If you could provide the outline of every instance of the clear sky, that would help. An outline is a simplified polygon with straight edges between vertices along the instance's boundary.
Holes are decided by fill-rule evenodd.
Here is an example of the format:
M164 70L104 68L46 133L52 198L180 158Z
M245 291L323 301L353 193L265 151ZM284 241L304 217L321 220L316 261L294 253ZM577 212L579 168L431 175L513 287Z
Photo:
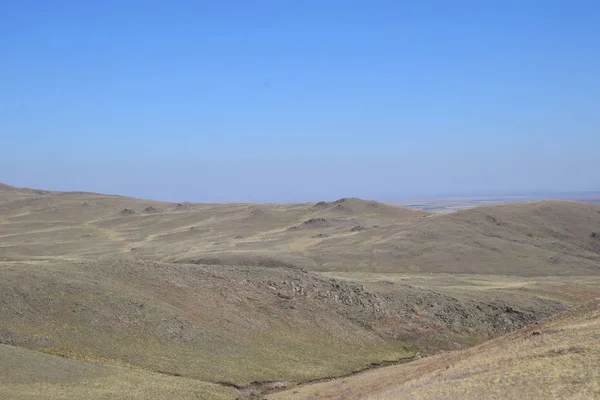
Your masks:
M295 201L332 199L344 196L384 199L433 195L585 190L600 188L600 1L444 1L133 1L0 0L0 183L45 189L94 191L177 201Z

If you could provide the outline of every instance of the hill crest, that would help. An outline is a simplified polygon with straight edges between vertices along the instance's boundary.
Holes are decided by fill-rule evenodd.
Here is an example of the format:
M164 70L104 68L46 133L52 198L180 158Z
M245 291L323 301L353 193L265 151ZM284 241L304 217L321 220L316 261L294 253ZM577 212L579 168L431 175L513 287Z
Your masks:
M109 195L75 192L16 192L5 184L0 194L0 257L15 259L35 257L75 257L80 258L111 257L169 262L208 259L223 264L234 261L236 265L270 262L322 271L431 272L533 276L546 275L600 275L600 241L593 232L600 232L600 206L569 201L540 201L525 203L481 206L444 214L436 214L363 199L345 198L330 202L290 204L249 204L169 203Z

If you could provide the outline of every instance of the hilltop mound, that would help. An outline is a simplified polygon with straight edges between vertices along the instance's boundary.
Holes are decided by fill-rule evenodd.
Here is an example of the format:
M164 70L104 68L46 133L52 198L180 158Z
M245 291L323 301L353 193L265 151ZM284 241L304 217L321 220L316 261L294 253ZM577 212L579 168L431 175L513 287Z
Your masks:
M332 212L354 214L367 214L371 213L378 214L392 214L396 216L411 217L420 217L429 213L421 211L399 206L379 202L371 200L366 200L358 198L342 198L335 201L329 202L322 201L315 204L310 208L313 210L322 210Z
M20 188L0 183L0 194L1 192L8 193L13 193L32 194L36 194L41 195L50 193L49 191L43 190L24 188Z
M176 204L175 209L178 211L185 211L193 209L193 203L187 202L184 202Z
M103 256L145 259L159 261L178 261L196 258L236 258L250 260L263 257L288 263L293 262L297 267L326 271L426 272L504 274L523 276L556 275L600 275L600 240L594 237L594 232L600 232L600 206L566 201L550 201L477 207L446 214L434 214L376 202L352 198L313 204L204 204L182 203L178 205L87 193L12 194L4 190L0 195L0 222L6 234L0 238L4 257L94 257ZM151 218L117 218L145 208L142 214L157 214ZM95 241L80 241L84 234L94 235ZM145 252L130 252L133 247L145 248ZM157 213L162 208L170 212Z
M129 208L125 208L119 212L119 215L125 216L129 215L133 215L136 214L135 210Z
M259 219L271 217L271 213L268 207L262 206L252 206L248 208L247 212L247 216L251 218L255 218Z
M44 190L29 189L27 188L19 188L12 186L0 183L0 205L4 205L16 201L30 199L34 199L47 194L52 193Z

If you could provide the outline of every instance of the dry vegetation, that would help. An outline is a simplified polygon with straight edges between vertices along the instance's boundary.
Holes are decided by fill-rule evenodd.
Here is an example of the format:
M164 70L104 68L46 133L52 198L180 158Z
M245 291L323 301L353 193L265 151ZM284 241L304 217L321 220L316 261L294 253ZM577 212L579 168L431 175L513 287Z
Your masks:
M48 192L0 185L0 357L0 398L220 398L251 397L295 387L281 396L311 396L324 390L319 398L365 396L373 391L403 398L437 398L448 389L439 382L458 382L455 388L476 399L483 389L463 371L479 371L475 359L456 366L457 379L436 380L423 372L435 360L462 359L488 343L462 353L449 353L316 386L295 386L323 378L350 375L373 367L413 357L418 352L427 356L450 350L462 349L522 328L600 296L600 242L591 234L600 228L600 206L570 202L540 202L483 207L441 215L356 199L289 205L166 203L88 193ZM589 330L562 329L559 334L542 336L566 341L590 340ZM500 354L501 347L492 347L510 368L519 355ZM587 356L592 364L599 358L593 346L573 357ZM422 386L402 386L395 371L400 372ZM559 379L553 396L566 393ZM581 385L581 397L595 387ZM480 370L494 377L490 364ZM516 340L517 335L487 343Z
M359 199L343 199L333 202L297 204L225 204L163 203L122 197L80 193L62 193L0 188L0 259L22 259L58 257L108 257L172 262L196 260L200 262L247 265L280 263L320 271L463 273L527 276L565 275L600 275L600 242L591 235L600 229L600 206L566 201L547 201L478 207L447 214L435 214Z
M20 400L38 399L45 400L98 399L118 399L127 400L131 399L150 400L176 399L215 400L235 399L239 393L234 389L181 377L176 377L125 366L92 363L55 356L17 347L0 344L0 399Z
M542 399L591 399L600 398L600 300L592 300L563 315L543 324L522 330L465 350L436 355L406 364L375 370L341 380L294 388L289 391L271 395L270 399L382 399L496 399L519 398Z
M80 360L99 362L116 362L212 382L221 382L244 386L254 381L273 380L300 381L341 374L384 360L394 360L412 354L404 343L386 340L372 330L353 322L350 317L360 318L363 307L354 308L336 300L336 296L369 300L367 295L355 294L347 284L337 284L293 270L233 267L222 267L109 260L98 262L6 262L0 265L0 303L6 305L0 309L0 342ZM294 291L292 285L310 290L313 295L309 297ZM553 312L551 304L546 312Z

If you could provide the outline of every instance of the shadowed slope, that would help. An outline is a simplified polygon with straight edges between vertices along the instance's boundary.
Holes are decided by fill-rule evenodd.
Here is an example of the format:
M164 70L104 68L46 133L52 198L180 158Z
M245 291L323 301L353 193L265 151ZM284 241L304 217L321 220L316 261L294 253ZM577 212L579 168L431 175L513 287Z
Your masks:
M516 329L565 309L565 304L532 296L518 296L504 300L500 294L460 299L448 294L401 284L361 284L325 278L315 274L287 268L236 267L157 263L140 261L104 260L96 262L59 260L39 262L0 262L0 342L79 360L125 364L211 382L225 382L241 386L257 381L303 381L348 373L382 361L393 361L413 354L415 348L431 351L461 347Z

